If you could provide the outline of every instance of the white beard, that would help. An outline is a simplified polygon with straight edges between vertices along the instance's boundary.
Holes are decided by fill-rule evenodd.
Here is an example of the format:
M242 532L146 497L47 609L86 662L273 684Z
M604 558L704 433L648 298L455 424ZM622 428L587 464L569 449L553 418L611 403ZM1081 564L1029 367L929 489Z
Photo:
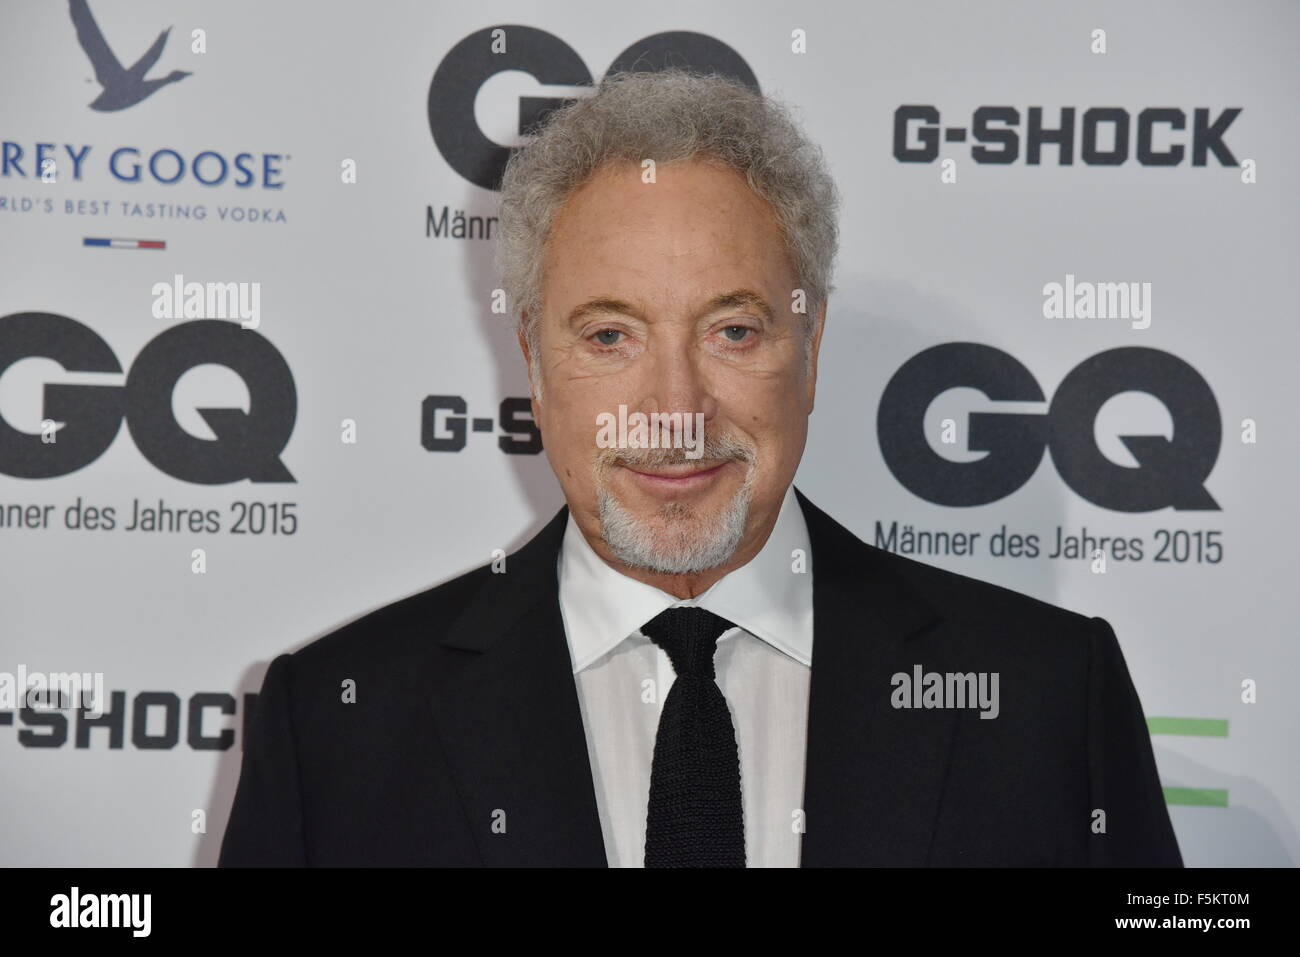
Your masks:
M726 507L715 517L699 517L692 507L673 502L664 504L659 516L668 520L666 529L658 533L650 524L632 515L602 485L598 491L598 509L603 538L614 555L627 565L663 574L684 574L700 572L723 564L734 554L744 535L752 495L755 470L751 465L745 483L739 488Z

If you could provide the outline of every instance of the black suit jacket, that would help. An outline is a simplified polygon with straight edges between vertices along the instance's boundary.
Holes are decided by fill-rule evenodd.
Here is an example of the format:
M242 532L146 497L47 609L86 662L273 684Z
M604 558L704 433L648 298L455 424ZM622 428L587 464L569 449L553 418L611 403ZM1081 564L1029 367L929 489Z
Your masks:
M865 544L798 493L812 544L815 633L808 720L802 865L1182 866L1139 701L1111 626L1008 590L914 561ZM568 514L566 507L495 575L489 565L375 611L270 664L250 722L239 782L219 865L607 865L578 699L559 607L556 562ZM891 676L920 664L925 672L999 672L1000 715L981 720L977 709L895 709ZM347 681L355 682L355 703L343 702Z

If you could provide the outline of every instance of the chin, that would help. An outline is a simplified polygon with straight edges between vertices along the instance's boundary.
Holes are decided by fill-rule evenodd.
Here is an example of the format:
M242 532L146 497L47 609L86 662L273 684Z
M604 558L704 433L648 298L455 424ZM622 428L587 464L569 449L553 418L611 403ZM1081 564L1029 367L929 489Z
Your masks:
M748 517L749 497L743 486L721 503L714 504L674 501L654 503L645 510L628 508L616 495L601 492L598 505L603 538L615 556L628 565L667 574L689 574L717 567L730 559L743 539Z

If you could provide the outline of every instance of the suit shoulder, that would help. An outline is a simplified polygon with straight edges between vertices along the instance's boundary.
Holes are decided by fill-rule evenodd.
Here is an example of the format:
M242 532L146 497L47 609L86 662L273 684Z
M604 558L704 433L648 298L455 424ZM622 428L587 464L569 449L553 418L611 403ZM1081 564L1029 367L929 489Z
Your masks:
M945 648L955 662L984 661L987 669L1002 673L1007 680L1038 681L1057 688L1083 680L1095 653L1101 619L1082 614L1009 588L863 544L871 549L876 568L886 568L929 607L937 622L932 648Z
M933 613L953 623L972 625L1014 626L1087 635L1096 627L1096 619L997 584L920 561L870 544L801 495L811 537L826 548L825 555L833 562L851 562L861 567L863 575L893 581L927 605ZM817 550L814 546L814 569L818 560Z
M903 592L929 606L929 611L953 624L1009 630L1091 635L1097 627L1098 619L1050 603L1027 594L968 575L946 569L872 545L799 494L814 546L814 570L817 566L819 546L825 548L825 555L830 561L851 563L859 567L864 576L893 582Z
M965 574L936 566L871 545L857 539L870 556L870 565L886 571L904 582L942 617L954 624L987 626L1009 632L1026 632L1059 638L1076 635L1086 640L1096 626L1096 619L1016 590Z
M960 605L975 608L1010 609L1035 618L1047 618L1078 627L1089 626L1090 616L1076 612L1013 589L965 574L946 569L868 545L893 565L904 578L928 593L943 596Z
M374 609L312 641L288 656L292 674L311 679L329 678L336 686L338 677L374 680L383 688L418 688L425 679L441 680L461 665L473 649L452 640L457 636L473 638L475 632L490 627L494 617L508 616L515 607L510 603L519 590L545 588L547 574L556 574L555 554L564 531L567 509L561 509L538 534L509 557L511 573L507 587L502 568L488 562L445 582Z
M371 664L413 658L423 653L462 612L491 573L491 566L486 564L442 583L376 608L308 643L291 654L295 669L329 666L346 661L365 661Z

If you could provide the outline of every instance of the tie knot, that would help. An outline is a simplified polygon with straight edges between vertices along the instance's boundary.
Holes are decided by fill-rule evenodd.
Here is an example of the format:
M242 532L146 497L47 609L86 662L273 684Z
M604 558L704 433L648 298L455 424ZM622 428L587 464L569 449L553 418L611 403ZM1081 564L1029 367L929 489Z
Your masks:
M736 626L728 620L697 606L670 607L642 626L641 632L666 651L678 677L686 676L712 679L714 675L714 656L717 640L727 631Z

